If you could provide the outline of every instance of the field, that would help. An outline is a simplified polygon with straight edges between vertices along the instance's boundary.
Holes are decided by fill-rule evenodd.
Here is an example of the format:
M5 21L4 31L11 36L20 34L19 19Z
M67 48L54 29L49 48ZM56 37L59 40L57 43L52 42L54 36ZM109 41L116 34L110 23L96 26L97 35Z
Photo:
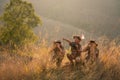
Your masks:
M0 80L120 80L120 26L119 28L120 22L119 7L120 1L106 0L102 1L98 0L99 1L93 0L62 0L64 1L58 0L28 0L0 0ZM81 37L85 35L85 39L81 43L83 48L88 44L89 40L94 40L97 42L99 50L100 50L99 57L93 64L85 63L86 52L82 52L80 61L81 63L76 66L71 66L69 61L66 56L67 53L70 53L70 49L67 43L65 43L61 38L66 38L72 40L74 35L78 35ZM57 67L51 60L52 53L50 53L51 47L54 40L61 40L64 47L65 47L65 56L61 66ZM93 54L94 53L94 49L97 45L93 45L92 49L90 49Z
M10 47L0 47L0 80L120 80L120 45L114 40L109 42L107 39L103 39L103 37L99 39L99 45L100 53L99 60L94 64L85 66L81 65L78 67L71 67L69 64L69 62L66 57L64 59L61 67L59 68L58 68L53 64L50 61L50 56L49 52L50 48L47 44L45 40L41 40L43 41L38 45L35 45L27 46L20 50L14 51L13 49L12 51L8 48ZM83 54L83 61L84 59L84 52ZM69 51L67 50L66 50L67 52Z

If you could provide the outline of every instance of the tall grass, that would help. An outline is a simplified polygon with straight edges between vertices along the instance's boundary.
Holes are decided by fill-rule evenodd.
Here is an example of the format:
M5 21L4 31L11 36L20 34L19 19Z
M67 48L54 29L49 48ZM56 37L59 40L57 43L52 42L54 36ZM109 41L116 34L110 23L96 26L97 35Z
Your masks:
M102 38L102 41L100 38L99 41L98 39L99 43L100 54L98 62L95 64L89 65L89 64L86 66L80 65L79 68L73 67L71 67L68 63L68 59L65 57L63 61L62 66L59 68L56 67L55 64L54 64L50 62L50 58L51 54L49 52L50 48L47 45L46 41L44 40L41 41L41 44L37 45L33 45L29 47L27 47L21 50L13 51L11 52L9 49L1 47L0 52L0 80L120 80L120 45L116 45L118 44L114 41L104 42L107 40ZM83 61L84 59L84 54L83 56Z

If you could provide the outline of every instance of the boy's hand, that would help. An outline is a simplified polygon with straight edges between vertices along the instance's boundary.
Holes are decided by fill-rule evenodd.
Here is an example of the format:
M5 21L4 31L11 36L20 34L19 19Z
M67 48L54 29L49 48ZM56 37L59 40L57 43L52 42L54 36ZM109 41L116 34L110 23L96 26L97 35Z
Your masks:
M57 47L60 48L60 44L57 44Z

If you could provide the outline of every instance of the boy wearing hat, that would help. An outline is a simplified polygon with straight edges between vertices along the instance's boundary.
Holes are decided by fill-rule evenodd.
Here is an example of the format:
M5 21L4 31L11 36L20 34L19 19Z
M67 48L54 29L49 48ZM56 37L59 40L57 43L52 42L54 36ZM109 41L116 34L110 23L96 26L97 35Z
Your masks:
M57 63L55 64L59 67L61 64L64 57L65 51L64 52L64 47L62 46L61 41L58 40L53 42L53 47L51 51L52 53L53 51L52 61Z
M99 55L99 49L97 48L98 44L96 44L96 42L92 40L91 41L90 40L87 46L88 47L86 47L81 51L83 52L87 52L86 62L91 61L92 63L97 60L97 59Z
M71 54L67 54L67 58L68 58L72 65L74 65L74 59L76 64L80 61L81 49L82 49L80 44L81 40L82 39L78 36L73 36L74 41L72 43L71 41L67 39L62 39L68 42L71 48Z

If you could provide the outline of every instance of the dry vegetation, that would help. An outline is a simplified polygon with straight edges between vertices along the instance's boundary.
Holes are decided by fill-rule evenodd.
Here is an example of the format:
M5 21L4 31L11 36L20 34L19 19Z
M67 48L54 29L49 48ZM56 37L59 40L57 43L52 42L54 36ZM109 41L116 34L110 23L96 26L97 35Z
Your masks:
M50 58L49 49L44 39L42 42L43 43L36 46L35 45L28 48L28 47L21 50L14 51L10 51L9 49L1 47L0 50L0 80L120 80L120 45L117 45L114 40L109 43L105 42L108 40L104 39L102 40L100 39L99 47L100 51L100 55L99 60L96 64L84 66L79 66L79 68L69 66L67 62L68 62L67 58L65 56L62 66L59 68L57 68L54 64L50 63Z

